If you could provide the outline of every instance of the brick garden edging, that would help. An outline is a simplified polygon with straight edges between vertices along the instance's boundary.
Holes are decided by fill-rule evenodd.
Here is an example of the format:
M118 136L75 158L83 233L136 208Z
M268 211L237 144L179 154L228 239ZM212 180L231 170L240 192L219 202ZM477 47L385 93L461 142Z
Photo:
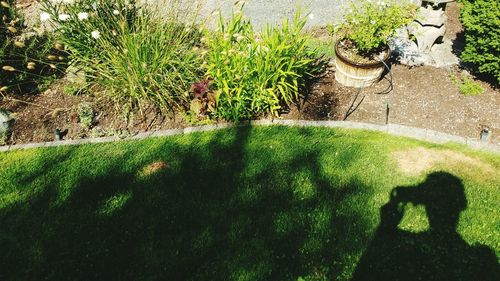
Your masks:
M344 128L351 129L362 129L387 133L391 135L408 137L416 139L440 144L450 142L466 145L474 149L477 149L500 153L500 145L483 142L475 139L447 134L427 129L417 128L395 124L383 125L345 121L317 121L295 120L284 120L276 119L274 120L258 120L241 123L239 126L259 126L278 125L293 126L316 127ZM187 134L194 132L210 131L234 127L235 125L231 123L222 123L220 124L208 125L178 129L174 129L146 132L142 132L130 137L125 138L111 137L93 138L74 140L53 141L49 142L23 144L0 147L0 152L23 149L60 146L69 145L76 145L98 143L105 143L117 141L138 140L155 137L160 137Z

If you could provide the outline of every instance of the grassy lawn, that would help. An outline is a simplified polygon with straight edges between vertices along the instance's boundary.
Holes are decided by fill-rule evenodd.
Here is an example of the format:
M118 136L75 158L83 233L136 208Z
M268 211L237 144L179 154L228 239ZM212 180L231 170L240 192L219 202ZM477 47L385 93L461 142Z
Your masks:
M0 154L0 280L420 280L499 280L500 236L500 156L468 150L459 146L442 146L370 132L319 128L272 127L241 128L149 140L18 151Z

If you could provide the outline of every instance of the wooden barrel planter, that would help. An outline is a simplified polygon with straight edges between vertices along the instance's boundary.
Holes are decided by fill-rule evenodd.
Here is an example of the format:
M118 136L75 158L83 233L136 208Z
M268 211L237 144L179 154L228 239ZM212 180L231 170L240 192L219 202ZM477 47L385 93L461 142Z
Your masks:
M351 60L343 55L339 50L339 42L335 45L336 63L336 70L335 77L336 81L345 86L358 88L361 87L367 87L379 81L384 71L385 65L381 62L361 63ZM387 62L389 57L389 50L386 50L384 56L384 62Z

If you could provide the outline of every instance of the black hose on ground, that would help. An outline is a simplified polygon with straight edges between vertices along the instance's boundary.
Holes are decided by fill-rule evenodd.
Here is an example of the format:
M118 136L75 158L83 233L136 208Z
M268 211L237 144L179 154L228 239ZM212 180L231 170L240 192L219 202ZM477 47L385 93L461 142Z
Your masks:
M357 92L351 104L344 117L343 121L344 121L353 113L354 113L363 101L366 96L366 94L362 97L360 101L355 105L356 102L359 96L359 95L364 88L364 86L358 88ZM381 61L384 65L384 67L388 70L389 76L389 84L387 88L383 91L375 94L379 95L382 94L386 95L393 91L393 79L392 72L388 65L382 60ZM388 124L389 123L389 119L390 109L392 101L391 100L391 96L388 96L388 98L386 104L386 124Z

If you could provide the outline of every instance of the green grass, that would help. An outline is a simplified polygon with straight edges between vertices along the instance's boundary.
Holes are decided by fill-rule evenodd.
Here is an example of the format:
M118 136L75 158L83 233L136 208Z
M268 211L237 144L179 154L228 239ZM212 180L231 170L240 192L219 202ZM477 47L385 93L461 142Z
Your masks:
M434 145L377 133L319 128L274 127L242 128L148 140L17 151L0 154L0 280L405 280L498 280L498 258L500 254L500 157L455 146ZM433 169L414 176L407 176L400 171L391 152L424 147L437 152L448 150L476 159L475 164L456 161L437 163ZM397 212L404 202L405 214ZM453 224L460 212L458 226ZM393 189L398 193L389 200Z

